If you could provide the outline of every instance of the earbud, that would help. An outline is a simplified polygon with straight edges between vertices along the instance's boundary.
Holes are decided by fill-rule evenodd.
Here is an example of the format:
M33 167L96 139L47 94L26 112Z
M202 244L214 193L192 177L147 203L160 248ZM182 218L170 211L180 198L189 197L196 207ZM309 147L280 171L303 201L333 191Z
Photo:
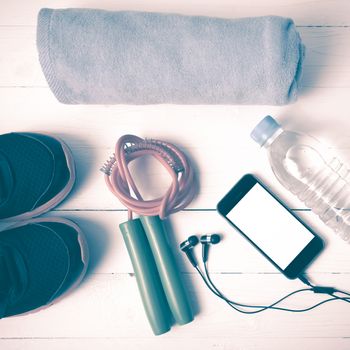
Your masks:
M221 239L219 235L217 234L214 234L210 235L205 235L201 236L200 241L202 244L202 258L204 263L206 263L208 259L209 245L211 244L215 244L219 243Z
M197 236L190 236L188 239L180 244L180 248L187 256L191 264L195 267L199 266L193 254L192 249L193 247L199 243L199 240Z

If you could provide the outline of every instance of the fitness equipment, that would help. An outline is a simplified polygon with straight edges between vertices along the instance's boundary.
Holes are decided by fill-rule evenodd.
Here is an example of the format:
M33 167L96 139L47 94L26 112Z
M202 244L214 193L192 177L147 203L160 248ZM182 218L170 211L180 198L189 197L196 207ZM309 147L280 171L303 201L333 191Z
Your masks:
M143 139L133 135L124 135L118 141L115 148L115 153L104 165L100 170L105 174L105 181L110 190L128 209L128 221L119 225L133 266L143 304L150 324L155 335L161 334L170 330L173 316L177 324L183 325L192 321L194 317L173 255L167 240L166 231L163 220L169 215L186 207L192 200L196 192L196 187L193 171L185 155L174 145L164 141ZM135 183L128 168L129 163L137 158L146 155L154 156L168 171L172 179L172 184L163 197L144 201ZM133 219L133 213L140 214L139 218Z

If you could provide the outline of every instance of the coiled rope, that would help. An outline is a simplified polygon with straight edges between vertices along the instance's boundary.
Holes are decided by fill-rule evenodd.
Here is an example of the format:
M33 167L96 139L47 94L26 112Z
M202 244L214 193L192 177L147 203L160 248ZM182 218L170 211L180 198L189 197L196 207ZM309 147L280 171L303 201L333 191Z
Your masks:
M131 221L134 212L140 215L151 216L159 215L162 220L171 214L179 211L185 208L192 200L196 193L196 184L194 178L194 173L184 153L172 144L164 141L143 139L134 135L123 135L116 144L114 156L109 159L101 169L105 174L105 180L107 185L110 190L128 209L128 216ZM146 155L150 155L154 157L166 168L172 179L172 183L164 196L150 200L144 200L137 187L132 177L128 167L129 162Z

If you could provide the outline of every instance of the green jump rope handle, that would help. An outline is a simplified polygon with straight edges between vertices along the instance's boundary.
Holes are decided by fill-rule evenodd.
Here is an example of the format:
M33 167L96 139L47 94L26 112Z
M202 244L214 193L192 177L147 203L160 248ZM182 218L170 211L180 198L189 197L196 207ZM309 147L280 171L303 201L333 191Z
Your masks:
M162 285L152 253L150 246L141 223L140 219L133 219L119 225L132 263L140 294L142 299L145 311L152 329L155 335L160 335L170 330L171 324L170 325L171 317L170 311L165 297Z
M165 294L171 311L177 324L183 325L192 321L194 317L190 306L188 302L184 287L182 282L176 262L168 243L164 226L162 221L159 216L141 216L140 218L153 254L158 270Z

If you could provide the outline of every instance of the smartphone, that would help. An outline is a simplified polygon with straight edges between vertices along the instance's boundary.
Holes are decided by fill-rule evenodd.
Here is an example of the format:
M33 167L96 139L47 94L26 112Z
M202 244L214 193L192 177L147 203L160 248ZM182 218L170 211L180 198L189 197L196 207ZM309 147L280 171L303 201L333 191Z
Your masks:
M324 245L322 240L285 205L275 195L271 193L263 183L251 174L247 174L233 187L217 205L218 212L224 217L261 253L279 270L289 279L295 279L303 272L310 263L322 250Z

